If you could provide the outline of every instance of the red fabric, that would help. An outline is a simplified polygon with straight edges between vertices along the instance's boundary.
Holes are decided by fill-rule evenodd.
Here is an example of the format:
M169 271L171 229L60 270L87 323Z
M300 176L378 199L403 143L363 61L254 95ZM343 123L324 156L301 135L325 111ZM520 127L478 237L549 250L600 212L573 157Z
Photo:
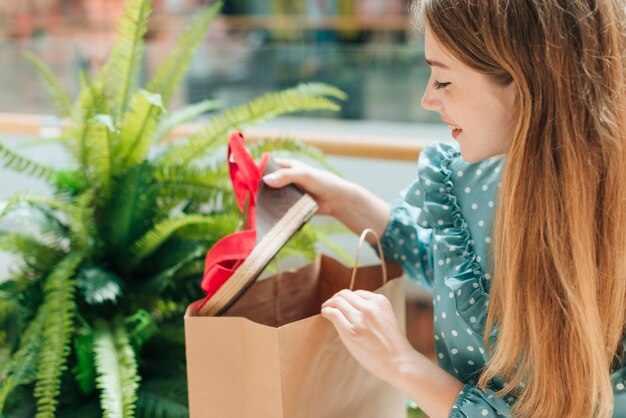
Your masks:
M249 229L232 233L219 240L208 252L205 261L205 269L201 284L203 290L207 296L197 308L201 308L235 272L243 260L247 258L256 245L256 233L255 208L257 191L270 154L264 153L259 167L256 166L252 157L247 151L244 144L243 135L239 132L233 132L229 138L228 158L231 181L240 211L244 211L246 197L250 195L247 222Z

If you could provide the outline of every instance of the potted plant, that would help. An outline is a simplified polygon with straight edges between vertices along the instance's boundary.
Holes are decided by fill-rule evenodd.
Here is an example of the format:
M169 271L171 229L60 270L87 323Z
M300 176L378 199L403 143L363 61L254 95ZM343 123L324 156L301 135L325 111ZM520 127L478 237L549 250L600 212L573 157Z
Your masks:
M33 416L188 417L182 315L189 301L199 298L199 278L203 270L204 254L218 239L236 229L240 216L229 186L225 156L226 135L232 130L280 114L318 109L338 110L335 100L345 98L341 91L323 84L305 84L254 99L248 103L212 114L202 130L168 146L162 141L173 127L217 107L209 100L169 114L166 108L207 28L222 4L217 4L196 16L173 49L146 84L139 88L138 75L152 0L127 0L119 25L118 38L106 63L93 78L81 73L79 95L73 103L45 64L34 56L28 56L41 73L61 117L68 119L60 142L73 157L74 165L61 171L24 157L0 143L0 164L49 182L55 192L50 196L19 194L0 205L0 221L24 216L33 227L26 231L0 230L0 250L13 252L22 262L0 286L0 414L11 418ZM324 162L320 152L291 140L283 140L278 144L265 141L249 145L254 154L280 147ZM305 227L283 251L314 256L317 230Z

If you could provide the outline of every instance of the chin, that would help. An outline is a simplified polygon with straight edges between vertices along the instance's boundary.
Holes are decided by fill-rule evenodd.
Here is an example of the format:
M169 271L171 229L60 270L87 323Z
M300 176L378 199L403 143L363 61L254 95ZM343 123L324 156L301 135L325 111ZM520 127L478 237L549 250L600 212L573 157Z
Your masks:
M485 156L481 153L476 151L479 151L475 149L466 150L465 147L461 146L460 151L462 159L468 163L472 164L475 163L479 162L487 158L489 156Z
M505 153L498 149L481 149L477 146L468 147L460 143L460 151L462 159L468 163L472 164L477 163L490 158L500 155Z

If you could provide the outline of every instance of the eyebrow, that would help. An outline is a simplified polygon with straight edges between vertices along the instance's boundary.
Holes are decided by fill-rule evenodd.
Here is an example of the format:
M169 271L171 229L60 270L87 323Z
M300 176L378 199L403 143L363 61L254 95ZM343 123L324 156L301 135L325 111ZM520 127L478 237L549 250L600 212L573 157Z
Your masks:
M440 67L444 69L449 69L449 66L446 65L437 61L429 60L430 59L425 59L426 63L430 66L432 67L433 66Z

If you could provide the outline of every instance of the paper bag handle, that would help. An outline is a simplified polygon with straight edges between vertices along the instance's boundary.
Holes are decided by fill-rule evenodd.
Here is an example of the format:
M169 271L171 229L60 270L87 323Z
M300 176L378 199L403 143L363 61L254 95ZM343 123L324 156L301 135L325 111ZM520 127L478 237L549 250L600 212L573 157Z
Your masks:
M352 272L351 280L350 285L350 290L354 290L354 287L358 264L361 249L364 243L366 236L371 233L375 237L378 250L381 260L382 269L383 275L383 285L387 283L387 272L385 258L382 249L379 236L373 229L367 228L361 233L358 244L355 257L355 263Z

